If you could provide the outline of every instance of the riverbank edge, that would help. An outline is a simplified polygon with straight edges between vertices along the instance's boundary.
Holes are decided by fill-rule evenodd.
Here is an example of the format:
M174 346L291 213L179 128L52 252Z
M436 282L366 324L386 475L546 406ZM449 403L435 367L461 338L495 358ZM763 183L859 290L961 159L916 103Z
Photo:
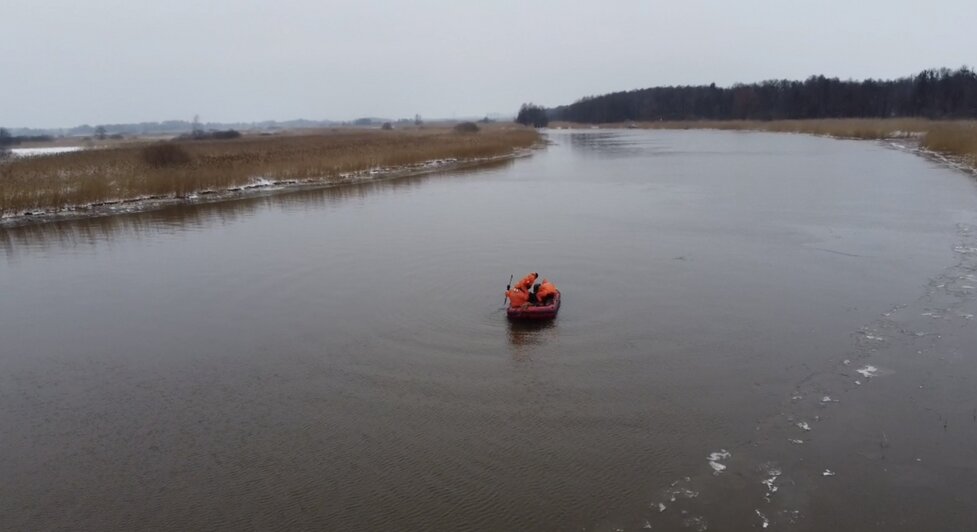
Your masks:
M729 128L715 127L704 124L698 126L694 123L670 123L664 126L655 123L613 124L590 124L563 122L549 128L562 131L612 130L653 129L674 131L691 130L805 135L836 140L871 141L886 144L893 148L912 153L958 171L977 177L977 160L947 152L929 149L921 145L920 139L925 135L926 131L899 131L894 135L873 137L834 134L800 130L794 131L771 130L760 127L733 127Z
M471 169L531 156L537 150L544 148L547 144L546 139L542 138L535 144L527 148L516 148L510 153L496 156L464 159L447 158L430 160L409 165L390 167L376 167L345 173L340 176L297 180L269 180L256 177L252 184L220 190L207 190L184 196L153 196L121 199L84 205L66 207L58 210L51 209L7 215L0 219L0 229L8 229L30 225L148 212L181 205L202 205L247 199L294 192L301 190L314 190L420 176L431 174Z

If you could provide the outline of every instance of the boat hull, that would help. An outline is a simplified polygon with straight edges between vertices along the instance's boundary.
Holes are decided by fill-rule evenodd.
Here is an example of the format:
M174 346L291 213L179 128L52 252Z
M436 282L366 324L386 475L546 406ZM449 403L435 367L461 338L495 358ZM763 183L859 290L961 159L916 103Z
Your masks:
M556 317L561 305L561 295L558 290L550 304L546 305L532 305L524 307L511 307L507 308L507 317L512 320L550 320Z

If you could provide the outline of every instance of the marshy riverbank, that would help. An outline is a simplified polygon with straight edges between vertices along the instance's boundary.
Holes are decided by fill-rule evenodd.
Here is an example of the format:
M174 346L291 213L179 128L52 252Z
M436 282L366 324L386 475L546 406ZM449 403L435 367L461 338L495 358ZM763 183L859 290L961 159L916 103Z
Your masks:
M0 165L0 223L6 226L56 219L75 218L144 210L181 202L220 201L275 187L326 186L368 179L395 177L470 166L520 155L540 141L539 134L533 129L499 125L467 133L441 128L394 131L366 130L339 130L288 135L244 137L240 139L133 144L109 148L77 151L50 156L14 159Z

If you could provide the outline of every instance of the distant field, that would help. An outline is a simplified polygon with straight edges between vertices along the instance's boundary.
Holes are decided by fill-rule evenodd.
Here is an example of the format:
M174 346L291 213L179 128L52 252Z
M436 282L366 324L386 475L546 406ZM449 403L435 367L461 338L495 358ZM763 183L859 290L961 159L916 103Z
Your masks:
M920 147L958 159L972 168L977 169L977 120L933 120L909 118L888 119L830 119L751 121L678 121L601 124L600 127L634 127L646 129L699 129L744 130L799 133L861 139L918 138ZM551 127L591 127L586 124L555 122Z
M335 130L275 136L247 136L232 140L126 143L108 147L41 157L14 159L0 164L0 215L14 215L25 212L52 211L106 202L142 198L186 197L194 193L221 191L248 185L260 179L271 181L334 182L343 179L344 175L376 168L402 167L434 160L452 159L465 160L508 155L521 148L528 148L539 141L536 130L509 125L493 125L474 133L459 133L447 128L415 129L403 131L361 130Z

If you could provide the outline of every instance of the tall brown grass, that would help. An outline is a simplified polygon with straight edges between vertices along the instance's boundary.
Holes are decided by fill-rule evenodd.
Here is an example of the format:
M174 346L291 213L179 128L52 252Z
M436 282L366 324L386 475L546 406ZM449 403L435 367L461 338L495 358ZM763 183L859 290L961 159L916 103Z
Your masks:
M867 139L918 138L920 147L958 159L972 168L977 169L977 120L933 120L913 118L893 118L889 119L830 119L751 121L746 120L646 122L622 124L604 124L600 127L634 127L648 129L706 129L763 131L810 134L842 138ZM579 127L582 125L569 123L554 123L556 127Z
M345 130L276 136L254 136L231 140L202 141L160 144L165 148L137 144L8 161L0 164L0 215L37 211L50 211L114 201L152 197L184 197L195 193L226 190L247 185L259 178L275 181L319 181L326 183L342 180L344 174L380 167L402 167L440 159L474 159L507 155L517 149L530 147L539 141L538 133L529 128L502 125L470 134L459 134L447 128L398 131Z
M977 169L977 121L956 121L954 122L935 122L926 132L921 142L923 147L932 151L960 158L962 162L973 169Z

